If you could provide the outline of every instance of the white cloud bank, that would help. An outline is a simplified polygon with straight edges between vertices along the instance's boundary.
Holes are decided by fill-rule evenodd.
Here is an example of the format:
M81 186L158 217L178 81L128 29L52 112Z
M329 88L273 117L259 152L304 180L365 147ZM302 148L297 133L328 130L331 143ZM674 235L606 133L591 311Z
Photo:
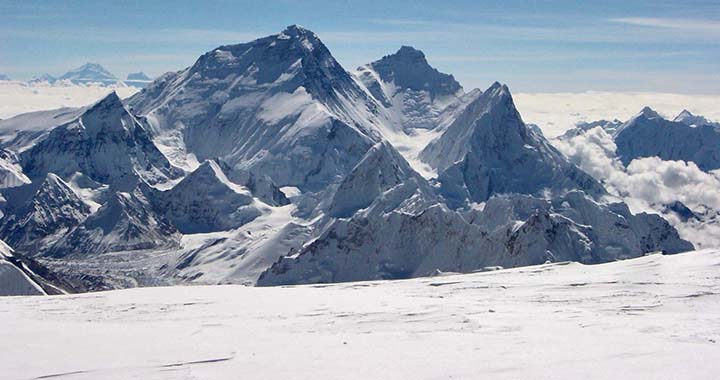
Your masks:
M513 95L517 107L525 122L537 124L548 137L554 137L573 127L579 122L588 122L602 119L611 120L615 119L626 120L638 113L644 106L649 106L664 116L672 118L684 109L716 121L720 119L720 95L691 95L664 93L636 92L597 92L593 91L580 93L518 93Z
M139 90L134 87L107 87L91 85L75 85L65 84L51 85L43 83L33 85L18 81L0 81L0 119L6 119L19 114L28 112L66 107L78 107L88 105L102 98L111 91L115 90L121 98L130 96Z
M554 145L571 159L570 160L597 179L603 182L610 193L624 200L634 213L641 212L661 213L667 204L678 201L699 214L700 219L681 220L677 215L670 213L663 214L679 231L682 237L691 241L699 248L720 247L720 221L717 216L720 205L720 175L701 171L694 162L664 161L657 157L635 159L626 168L616 157L616 147L611 136L600 127L596 127L582 134L566 140L553 140Z

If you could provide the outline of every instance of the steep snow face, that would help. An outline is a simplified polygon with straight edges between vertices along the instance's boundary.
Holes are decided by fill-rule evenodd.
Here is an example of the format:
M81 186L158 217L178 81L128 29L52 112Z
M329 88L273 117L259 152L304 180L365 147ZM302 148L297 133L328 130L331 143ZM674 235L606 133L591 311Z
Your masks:
M64 257L70 255L80 255L133 250L159 249L177 246L180 236L174 226L165 218L154 211L145 194L139 188L131 192L114 192L97 212L86 218L83 223L61 238L42 255L57 257Z
M87 63L79 67L67 72L58 79L63 80L68 80L75 84L85 84L98 83L104 85L118 84L118 78L117 78L102 66L100 64L92 63Z
M421 153L420 157L440 172L441 191L452 207L462 206L465 201L482 202L494 194L507 193L540 194L548 191L561 192L572 189L581 189L592 195L604 195L604 190L598 182L572 164L541 135L530 130L523 122L515 107L508 88L496 82L486 91L469 104L440 137L432 141Z
M679 238L676 231L658 215L632 215L623 204L603 205L592 200L581 192L571 192L551 201L520 195L494 197L489 200L482 211L473 210L464 215L448 210L441 205L432 206L418 213L394 212L383 214L358 213L350 219L336 221L319 236L296 254L282 258L263 274L258 281L258 285L268 285L335 282L376 279L391 279L427 276L439 272L469 272L492 266L512 267L538 264L548 261L578 261L584 263L598 263L641 256L646 253L657 251L675 253L693 249L691 244Z
M153 143L144 127L129 113L114 92L86 110L77 118L50 131L45 138L20 154L20 162L29 178L40 177L51 171L66 179L76 172L81 172L98 182L108 184L115 189L125 191L132 190L141 179L151 184L157 184L182 176L182 171L172 166Z
M10 151L0 148L0 189L19 186L27 184L31 182L29 178L23 173L22 168L19 164L17 156Z
M14 260L13 251L4 241L0 240L0 296L17 296L42 295L46 294L42 287L24 272L29 269L24 268L20 262Z
M90 209L71 188L67 183L54 174L49 173L43 181L39 181L35 184L4 190L3 195L8 201L4 211L5 215L0 223L0 237L20 251L30 255L40 254L55 242L59 238L81 223L90 213Z
M358 68L355 74L372 95L377 100L392 112L406 130L417 128L431 129L437 126L439 114L450 104L457 101L463 93L462 88L452 75L441 73L434 68L430 66L422 52L411 47L403 46L394 54L386 56L379 60Z
M167 218L183 233L199 233L228 230L239 227L260 216L261 212L256 205L249 189L231 182L227 177L217 162L208 160L170 190L158 194L160 209L165 211Z
M683 114L679 115L679 120L687 120L687 122L671 121L665 119L647 107L637 115L624 124L618 131L614 139L620 160L626 165L636 158L657 156L664 160L673 160L694 161L704 172L720 168L720 131L716 125L708 124L697 125L693 124L699 120Z
M295 186L304 189L318 189L336 181L351 169L378 138L372 127L379 105L360 88L349 74L341 67L314 33L297 26L291 26L279 34L242 44L222 46L201 56L193 66L179 72L163 76L129 101L134 111L145 116L158 136L180 131L183 137L172 149L194 154L200 160L220 158L236 169L245 169L266 174L279 186Z

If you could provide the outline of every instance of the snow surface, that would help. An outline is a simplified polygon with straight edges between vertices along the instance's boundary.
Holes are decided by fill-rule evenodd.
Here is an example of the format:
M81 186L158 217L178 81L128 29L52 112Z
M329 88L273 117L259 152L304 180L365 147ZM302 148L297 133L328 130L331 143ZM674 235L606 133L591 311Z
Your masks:
M213 286L150 288L50 297L13 297L0 299L0 338L3 343L0 372L7 380L47 378L72 379L235 379L240 378L291 379L467 379L471 378L532 379L582 378L587 379L629 379L716 378L720 367L720 275L720 250L705 250L670 256L655 255L590 267L575 263L560 263L482 273L407 280L273 288L254 288L239 286Z

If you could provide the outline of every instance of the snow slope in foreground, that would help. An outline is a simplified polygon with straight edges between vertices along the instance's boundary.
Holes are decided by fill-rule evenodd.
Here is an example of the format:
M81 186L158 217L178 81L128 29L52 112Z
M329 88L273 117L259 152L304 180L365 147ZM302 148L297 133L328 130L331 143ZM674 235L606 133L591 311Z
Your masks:
M275 288L253 288L238 286L210 286L137 289L67 296L0 298L0 340L3 344L0 371L5 379L57 378L62 379L245 379L358 379L581 378L716 378L720 365L720 250L706 250L671 256L652 255L641 258L592 266L559 263L492 272L387 282L369 282Z

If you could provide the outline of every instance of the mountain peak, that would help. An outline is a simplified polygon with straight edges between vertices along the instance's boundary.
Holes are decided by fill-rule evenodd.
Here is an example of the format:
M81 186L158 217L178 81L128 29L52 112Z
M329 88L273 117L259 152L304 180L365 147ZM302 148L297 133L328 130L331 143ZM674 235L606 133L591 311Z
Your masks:
M694 115L689 111L687 109L683 109L676 117L675 119L679 119L687 117L693 117L696 115Z
M428 91L432 97L440 96L453 95L462 90L462 86L458 83L452 75L439 72L429 64L423 52L410 46L402 46L396 53L388 55L366 66L373 69L383 81L388 83L393 82L399 87L416 91Z
M60 77L61 80L69 80L76 84L81 83L93 83L110 84L115 83L118 81L116 77L101 65L96 63L91 63L89 62L75 69L69 71Z
M662 118L657 112L650 107L649 106L645 106L638 115L639 116L643 116L649 119L660 118Z
M125 108L122 102L116 92L117 91L111 91L111 92L88 108L87 114L97 110L104 109L115 109L119 107Z
M141 80L139 81L151 80L151 79L148 75L141 71L135 73L131 73L127 75L127 80Z
M296 24L293 24L288 26L281 32L284 34L290 36L311 35L315 35L313 32L301 26Z
M401 57L417 58L420 59L425 59L425 57L424 53L420 50L416 49L413 47L405 45L404 45L393 55Z

